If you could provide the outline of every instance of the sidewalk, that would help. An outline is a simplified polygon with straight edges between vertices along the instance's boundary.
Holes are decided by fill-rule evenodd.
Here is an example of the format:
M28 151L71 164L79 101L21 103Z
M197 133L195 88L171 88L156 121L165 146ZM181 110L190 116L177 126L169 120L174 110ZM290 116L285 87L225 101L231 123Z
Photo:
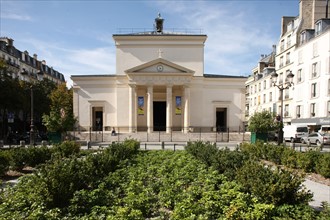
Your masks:
M310 202L309 205L317 209L321 207L321 203L324 201L328 202L330 205L330 186L329 186L307 179L306 178L303 184L304 185L305 185L307 189L311 191L313 193L313 197L314 201Z

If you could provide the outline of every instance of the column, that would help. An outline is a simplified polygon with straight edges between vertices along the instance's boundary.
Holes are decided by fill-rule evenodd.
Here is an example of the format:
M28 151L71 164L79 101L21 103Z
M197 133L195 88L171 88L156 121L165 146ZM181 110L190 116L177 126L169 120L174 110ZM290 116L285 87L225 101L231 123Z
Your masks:
M172 108L173 104L172 97L172 85L168 85L166 91L167 91L166 106L166 133L170 133L172 129L172 114L173 110Z
M190 92L190 88L188 86L184 86L184 133L188 133L190 124L189 117L189 108Z
M147 121L148 133L154 132L153 131L153 88L152 86L148 86L147 91Z
M135 117L136 119L136 85L132 84L133 85L129 85L129 133L135 132L136 123Z

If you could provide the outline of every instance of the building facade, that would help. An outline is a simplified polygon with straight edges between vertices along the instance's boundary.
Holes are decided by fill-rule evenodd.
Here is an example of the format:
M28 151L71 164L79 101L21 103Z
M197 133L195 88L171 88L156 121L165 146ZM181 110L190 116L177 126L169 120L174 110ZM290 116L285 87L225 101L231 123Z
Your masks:
M78 120L78 126L81 131L91 129L96 130L109 131L113 128L119 129L123 132L133 133L137 131L145 131L149 133L156 131L163 131L167 133L178 131L186 133L202 128L206 131L233 130L237 131L243 128L245 98L244 85L247 77L240 77L204 74L204 45L208 36L201 34L166 32L159 25L163 19L159 16L155 21L155 30L148 32L112 35L116 46L116 73L108 75L79 75L71 76L74 90L74 113Z
M275 69L261 68L265 60L265 56L260 60L258 66L252 70L252 74L246 82L246 92L247 96L246 111L246 121L256 112L266 110L273 112L278 116L281 112L281 101L280 92L278 88L272 85L271 75L274 71L279 75L276 84L285 83L290 72L294 74L293 86L283 91L283 119L284 125L289 124L298 124L308 126L311 131L317 131L321 125L330 124L329 118L330 114L330 51L330 24L326 14L326 1L314 0L301 0L299 6L299 16L295 17L283 17L282 20L280 39L276 47L275 52L266 57L275 56Z
M15 47L13 43L14 41L13 39L6 37L0 37L0 59L4 60L8 65L13 78L17 78L20 80L29 82L40 81L46 78L56 83L56 84L65 83L65 79L63 74L46 65L46 61L42 60L42 61L38 60L37 54L30 56L28 51L21 51Z

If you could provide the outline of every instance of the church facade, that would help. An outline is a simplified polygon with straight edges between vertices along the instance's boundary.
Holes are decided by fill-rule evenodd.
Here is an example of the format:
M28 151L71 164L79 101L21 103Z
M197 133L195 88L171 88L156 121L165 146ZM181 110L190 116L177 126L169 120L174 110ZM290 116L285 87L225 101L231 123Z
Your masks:
M163 131L167 133L178 131L185 133L191 132L198 127L210 132L225 130L239 131L243 129L245 98L245 85L246 77L204 74L204 46L208 36L201 34L192 34L168 32L163 31L163 20L159 15L155 20L155 30L150 32L123 34L114 34L113 38L116 46L116 73L107 75L75 75L71 76L73 83L74 114L78 120L78 128L82 131L92 129L106 132L115 129L126 133Z

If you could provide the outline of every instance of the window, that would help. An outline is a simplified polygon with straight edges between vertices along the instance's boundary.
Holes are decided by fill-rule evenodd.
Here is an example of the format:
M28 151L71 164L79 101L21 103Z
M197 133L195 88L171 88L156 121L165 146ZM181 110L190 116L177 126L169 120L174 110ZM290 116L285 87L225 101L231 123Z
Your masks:
M288 99L289 97L289 89L285 89L285 99Z
M330 101L328 101L327 104L327 117L330 117Z
M282 52L284 49L284 43L285 45L284 40L283 38L280 43L280 51Z
M265 79L263 83L264 87L262 88L266 89L266 81Z
M261 81L259 84L259 91L261 91Z
M256 106L256 97L254 97L254 106Z
M289 73L290 75L290 70L288 70L286 71L285 82L289 82L289 78L287 77Z
M255 85L255 94L257 91L257 85Z
M306 31L303 31L300 35L300 43L303 44L305 43L307 39L306 38Z
M280 73L279 76L279 82L280 84L283 83L283 73Z
M315 28L315 35L319 35L322 31L322 25L321 21L320 21L316 23Z
M280 57L280 62L279 66L280 68L283 67L284 63L283 62L283 56Z
M269 95L269 102L272 102L272 92L270 92Z
M289 64L290 62L290 55L289 51L286 55L286 64Z
M328 94L330 97L330 78L328 81Z
M317 83L312 83L311 86L311 98L317 97L316 96L317 94L316 93L317 89L316 91L317 87Z
M284 108L284 116L287 117L289 116L289 106L287 103Z
M266 94L263 94L263 103L266 103Z
M297 118L300 118L301 116L301 110L302 106L300 105L299 104L296 108L296 114Z
M302 78L302 69L299 69L297 72L297 81L298 83L303 81Z
M316 116L315 115L315 103L311 103L310 108L310 112L312 117Z
M317 63L313 63L312 66L312 78L317 76L318 74L318 63L316 62Z
M287 40L287 47L288 49L291 45L291 35L288 35Z

